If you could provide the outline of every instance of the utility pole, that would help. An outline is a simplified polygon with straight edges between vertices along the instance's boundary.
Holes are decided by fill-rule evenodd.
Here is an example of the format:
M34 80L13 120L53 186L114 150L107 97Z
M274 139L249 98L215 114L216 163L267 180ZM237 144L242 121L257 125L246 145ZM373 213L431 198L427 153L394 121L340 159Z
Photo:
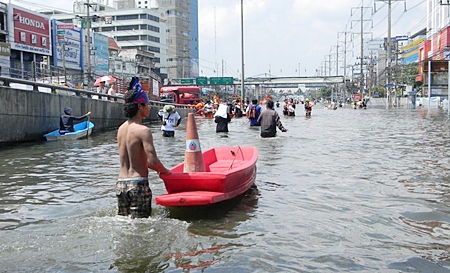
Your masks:
M332 54L330 54L328 55L329 59L329 75L331 78L331 58Z
M361 53L360 60L360 83L359 90L360 88L361 99L364 95L364 66L364 34L366 34L364 31L364 22L367 21L371 21L369 20L364 20L364 9L365 9L364 5L364 1L362 0L361 6L354 9L359 9L360 11L360 20L356 20L356 21L360 21L360 28L361 50L360 55Z
M87 83L88 91L91 87L91 51L90 32L91 25L90 14L90 10L91 6L89 2L89 0L87 0L85 4L87 7L86 30L87 28L87 51L88 55L87 64Z
M364 1L362 0L361 9L361 35L360 33L361 39L361 53L360 72L360 85L361 99L363 99L364 93L364 78L363 67L364 49L364 7L363 3Z
M182 52L183 52L183 57L181 58L182 60L182 73L181 78L185 78L185 63L186 53L187 51L185 47Z
M386 75L387 101L388 99L387 105L387 109L390 109L392 106L392 100L391 87L390 87L392 83L390 82L391 80L392 75L391 70L391 52L392 48L391 33L391 25L392 1L405 1L405 12L406 10L406 0L375 0L378 1L387 2L388 6L388 35L386 45Z
M390 84L391 78L391 0L388 0L388 27L387 48L387 55L386 53L387 58L387 62L386 69L387 75L386 79L387 93L388 98L387 109L390 109L392 105L392 97Z
M222 77L224 77L224 61L222 58Z
M339 74L339 42L337 42L336 49L336 74L334 75L338 76Z
M347 66L346 62L347 48L346 37L347 39L347 33L346 31L344 32L338 32L337 37L337 42L338 46L340 42L339 39L339 34L344 34L344 44L343 49L344 47L343 54L343 72L344 82L343 95L345 98L347 89L346 86L346 70ZM337 63L339 63L339 60L337 60ZM338 72L337 75L339 74ZM338 68L338 65L337 66Z
M244 30L243 23L244 25L243 8L243 0L241 0L241 54L242 52L241 61L241 66L242 71L241 76L241 99L243 100L245 99L244 78L245 80L244 73Z

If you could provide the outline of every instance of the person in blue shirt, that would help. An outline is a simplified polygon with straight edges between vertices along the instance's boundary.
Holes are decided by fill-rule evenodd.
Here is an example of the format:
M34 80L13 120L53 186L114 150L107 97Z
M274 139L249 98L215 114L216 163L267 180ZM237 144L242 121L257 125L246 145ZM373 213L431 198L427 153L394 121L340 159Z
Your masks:
M261 107L256 99L253 99L251 104L248 106L247 111L247 118L249 119L250 125L251 126L260 126L260 124L258 121L261 111Z
M60 117L60 128L59 133L62 135L69 132L74 132L74 121L77 120L82 120L89 116L92 112L89 112L82 116L78 117L72 116L72 108L68 107L67 107L63 110L65 114Z

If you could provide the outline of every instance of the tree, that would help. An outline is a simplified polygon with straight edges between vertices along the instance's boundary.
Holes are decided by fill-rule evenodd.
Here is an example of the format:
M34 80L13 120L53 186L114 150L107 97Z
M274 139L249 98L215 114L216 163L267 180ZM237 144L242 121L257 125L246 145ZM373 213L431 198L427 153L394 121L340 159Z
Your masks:
M374 92L378 92L379 93L379 97L386 97L386 89L384 87L380 86L375 86L373 90Z
M331 97L332 90L332 86L325 86L327 87L322 87L317 94L318 97L327 98Z

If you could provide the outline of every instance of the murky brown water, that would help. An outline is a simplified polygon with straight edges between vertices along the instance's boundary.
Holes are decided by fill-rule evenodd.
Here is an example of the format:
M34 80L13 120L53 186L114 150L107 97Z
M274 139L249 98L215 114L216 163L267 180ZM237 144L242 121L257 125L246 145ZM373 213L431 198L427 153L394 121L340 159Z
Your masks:
M256 146L259 150L258 171L255 188L242 197L209 209L170 210L154 205L154 215L149 219L132 220L117 216L114 189L118 168L118 156L114 132L94 133L90 139L64 143L55 142L21 145L0 151L0 272L179 272L183 271L226 272L450 272L450 124L447 114L441 110L409 109L326 110L317 105L313 110L313 117L306 120L301 110L297 110L297 117L282 118L282 123L290 130L273 139L260 139L258 129L248 127L245 119L233 119L229 135L215 134L213 120L198 119L198 127L202 149L226 145ZM158 125L152 125L158 155L166 165L173 166L184 160L184 125L178 128L175 139L162 139ZM164 185L155 173L151 173L153 196L164 194Z

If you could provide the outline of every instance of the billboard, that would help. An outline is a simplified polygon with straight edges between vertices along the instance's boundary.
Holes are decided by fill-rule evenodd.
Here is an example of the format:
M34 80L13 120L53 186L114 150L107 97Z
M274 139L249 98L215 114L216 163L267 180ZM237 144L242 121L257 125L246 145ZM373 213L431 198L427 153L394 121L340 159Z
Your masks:
M95 32L94 35L94 41L95 63L95 73L98 75L107 75L109 72L109 62L108 41L108 36Z
M0 42L0 75L9 76L10 60L11 51L10 48L10 44L8 43Z
M23 51L45 55L52 55L51 39L50 19L44 15L24 9L23 8L12 4L8 4L8 25L9 37L12 50L16 50Z
M53 65L55 66L78 70L83 70L82 38L82 33L81 29L76 27L72 24L65 24L57 21L54 19L51 21L52 25L52 38L54 42L53 45L54 58L53 59Z

